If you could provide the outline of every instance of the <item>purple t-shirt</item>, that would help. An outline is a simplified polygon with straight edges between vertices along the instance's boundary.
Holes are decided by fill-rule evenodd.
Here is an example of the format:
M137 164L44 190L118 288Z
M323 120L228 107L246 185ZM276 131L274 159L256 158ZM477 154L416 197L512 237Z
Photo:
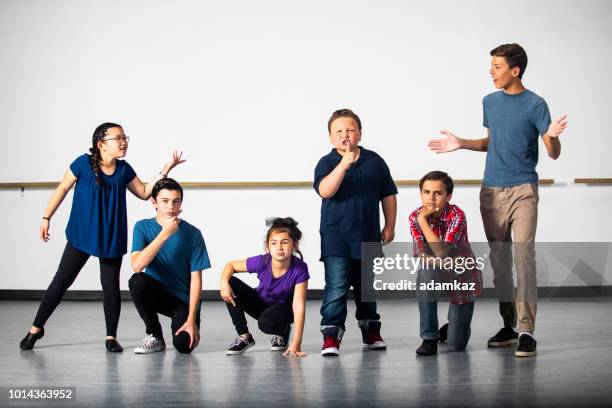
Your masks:
M287 304L292 298L295 286L310 279L307 264L296 256L292 256L290 266L286 273L278 278L274 278L272 273L271 254L265 254L247 258L246 263L248 273L256 273L260 282L256 290L264 302L269 305L276 304Z

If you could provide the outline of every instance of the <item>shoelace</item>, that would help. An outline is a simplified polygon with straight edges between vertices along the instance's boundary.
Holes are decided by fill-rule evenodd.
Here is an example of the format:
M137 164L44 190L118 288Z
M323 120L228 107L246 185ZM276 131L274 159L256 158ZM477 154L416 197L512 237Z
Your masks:
M240 345L240 343L243 343L248 344L248 341L246 337L240 336L235 339L235 341L231 344L230 348L232 347L236 347Z
M272 338L272 344L279 346L284 346L284 339L283 337L278 335L274 335Z
M143 341L143 342L142 346L145 348L152 348L162 343L161 342L161 341L152 335L148 335Z

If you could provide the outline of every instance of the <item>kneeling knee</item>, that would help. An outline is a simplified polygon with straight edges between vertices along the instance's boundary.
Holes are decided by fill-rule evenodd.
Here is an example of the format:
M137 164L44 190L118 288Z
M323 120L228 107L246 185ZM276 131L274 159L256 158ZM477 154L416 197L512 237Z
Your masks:
M138 291L144 288L146 278L143 273L134 273L128 282L128 285L130 292Z
M260 330L264 333L269 334L276 334L278 333L274 333L275 326L274 322L273 322L268 319L261 319L261 317L258 321L258 326Z
M177 335L173 337L173 344L176 350L180 353L187 354L192 352L194 350L189 346L190 342L190 338L189 334L185 332L182 332Z

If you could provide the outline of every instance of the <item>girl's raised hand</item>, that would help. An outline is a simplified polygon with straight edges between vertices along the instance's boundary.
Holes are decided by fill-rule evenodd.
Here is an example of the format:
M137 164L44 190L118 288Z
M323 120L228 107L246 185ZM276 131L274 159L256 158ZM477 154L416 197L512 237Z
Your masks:
M48 242L50 238L49 227L50 229L50 221L46 219L43 219L40 229L39 234L40 239L44 242Z
M164 165L163 170L162 168L162 173L167 175L173 168L182 163L186 161L186 160L182 158L183 151L177 152L179 151L175 150L172 152L172 156L170 161Z

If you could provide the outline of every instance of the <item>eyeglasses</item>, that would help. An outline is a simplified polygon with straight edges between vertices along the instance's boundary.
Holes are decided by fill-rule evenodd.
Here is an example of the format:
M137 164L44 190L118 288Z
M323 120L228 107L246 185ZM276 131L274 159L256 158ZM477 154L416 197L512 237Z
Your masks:
M128 136L117 136L117 137L102 139L102 141L116 141L120 143L123 142L129 143L130 137Z

